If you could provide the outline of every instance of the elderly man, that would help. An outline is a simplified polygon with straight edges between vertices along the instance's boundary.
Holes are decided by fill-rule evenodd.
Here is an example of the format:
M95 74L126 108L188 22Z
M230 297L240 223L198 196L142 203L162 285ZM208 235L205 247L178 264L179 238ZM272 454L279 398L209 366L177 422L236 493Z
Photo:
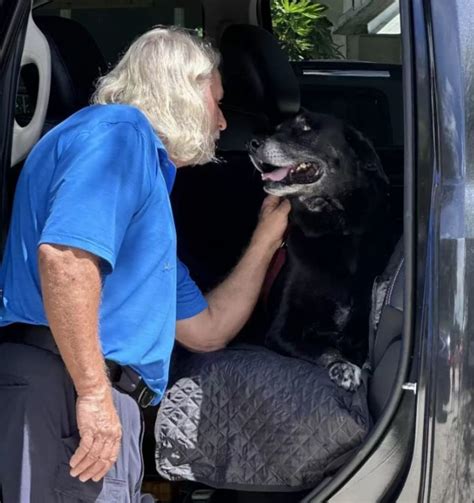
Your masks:
M189 276L187 268L176 258L176 238L169 198L177 167L211 161L215 154L215 142L226 123L219 106L223 91L218 71L219 55L204 41L177 29L156 28L137 39L115 68L99 81L93 105L76 113L46 135L31 152L18 183L10 231L1 274L3 297L0 313L0 403L0 487L4 503L35 501L139 501L141 478L141 421L137 403L158 403L166 386L170 355L175 339L195 351L210 351L224 347L242 327L254 307L271 257L280 244L287 223L288 203L267 197L248 249L230 276L204 298Z

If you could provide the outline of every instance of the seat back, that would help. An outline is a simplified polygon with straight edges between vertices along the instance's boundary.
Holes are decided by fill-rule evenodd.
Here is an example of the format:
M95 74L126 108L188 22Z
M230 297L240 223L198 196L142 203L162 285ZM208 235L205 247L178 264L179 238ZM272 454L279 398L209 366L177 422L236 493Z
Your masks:
M51 53L51 65L52 71L50 100L47 112L47 122L46 131L80 109L88 105L97 78L106 71L106 63L95 41L86 29L80 24L73 20L56 16L37 16L35 20L38 26L45 36L49 44Z
M368 397L370 410L375 421L383 410L391 394L398 369L401 354L403 329L404 273L403 240L400 239L384 272L374 282L370 323L370 360L372 368L372 374L369 384Z

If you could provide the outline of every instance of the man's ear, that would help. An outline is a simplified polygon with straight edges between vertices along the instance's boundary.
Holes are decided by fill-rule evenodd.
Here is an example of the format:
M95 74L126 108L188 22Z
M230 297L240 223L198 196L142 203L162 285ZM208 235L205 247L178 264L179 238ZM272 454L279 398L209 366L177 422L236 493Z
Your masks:
M356 129L348 125L345 125L344 134L346 140L358 159L361 169L372 172L380 177L384 182L388 184L389 180L384 171L379 157L370 141Z

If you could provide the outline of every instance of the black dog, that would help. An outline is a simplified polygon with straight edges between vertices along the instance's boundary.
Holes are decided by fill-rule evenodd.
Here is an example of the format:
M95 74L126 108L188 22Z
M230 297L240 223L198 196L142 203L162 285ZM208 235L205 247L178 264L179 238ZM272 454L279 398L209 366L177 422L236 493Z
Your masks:
M271 291L269 305L272 320L264 344L279 352L314 362L328 368L331 379L347 390L354 390L360 385L361 367L368 355L368 320L372 284L375 276L383 267L387 256L382 252L384 239L381 228L386 225L388 180L383 171L379 158L369 141L358 131L334 117L304 112L279 126L274 135L261 142L253 139L250 146L250 155L264 182L264 188L267 193L287 197L291 203L286 262Z

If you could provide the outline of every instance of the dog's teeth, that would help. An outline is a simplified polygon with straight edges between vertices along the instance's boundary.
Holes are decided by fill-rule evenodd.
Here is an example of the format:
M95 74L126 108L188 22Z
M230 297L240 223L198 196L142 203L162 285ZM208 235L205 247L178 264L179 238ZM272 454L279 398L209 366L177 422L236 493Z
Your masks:
M302 163L297 167L296 171L298 172L305 171L309 168L309 164L307 163Z

